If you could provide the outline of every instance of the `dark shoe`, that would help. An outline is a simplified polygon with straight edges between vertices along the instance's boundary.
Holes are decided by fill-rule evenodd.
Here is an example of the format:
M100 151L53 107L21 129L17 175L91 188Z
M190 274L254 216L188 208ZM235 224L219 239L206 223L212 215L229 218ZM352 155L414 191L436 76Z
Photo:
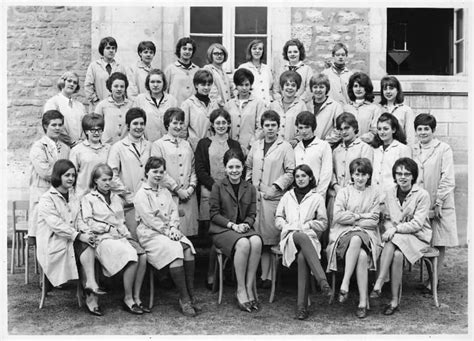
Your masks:
M142 315L144 312L135 302L131 307L129 306L124 302L123 303L123 309L128 312L132 314Z
M97 316L103 316L103 314L99 306L97 306L93 308L92 309L88 307L86 303L86 305L87 309L90 314Z
M188 317L194 317L196 316L196 312L191 303L191 301L183 302L179 298L179 303L182 314Z
M308 319L309 315L309 313L306 308L299 308L296 314L296 318L299 320L304 320Z
M88 295L93 294L91 293L98 295L104 295L108 292L103 291L100 289L99 288L95 289L90 288L86 287L84 289L84 293Z
M349 294L349 292L342 290L340 290L338 299L339 303L344 303L348 300Z
M365 307L358 307L355 314L357 317L362 319L363 318L367 317L367 308Z
M264 280L262 282L261 288L264 289L270 289L272 285L272 281L268 279Z
M399 308L398 306L394 307L390 304L389 304L384 308L383 313L385 315L393 315L397 310L398 312Z
M256 311L257 312L261 310L261 306L259 302L257 301L259 300L251 300L249 303L252 311Z
M191 304L194 309L196 312L197 313L201 312L202 311L202 307L195 296L192 296L191 299Z
M144 313L151 313L151 310L142 303L141 303L137 305Z
M333 294L332 288L330 286L326 286L321 288L321 293L323 297L325 297L330 298Z
M252 312L252 308L251 307L250 302L241 303L238 298L236 293L235 295L235 299L237 303L238 308L242 311L249 312L249 313Z
M382 297L382 293L381 290L375 290L375 289L370 293L369 298L375 299L380 298Z

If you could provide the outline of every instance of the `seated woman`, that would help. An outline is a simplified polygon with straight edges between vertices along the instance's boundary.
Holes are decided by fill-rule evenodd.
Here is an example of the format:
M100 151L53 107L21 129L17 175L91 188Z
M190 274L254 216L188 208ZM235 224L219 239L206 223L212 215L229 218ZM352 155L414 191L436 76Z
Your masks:
M178 213L178 208L169 191L160 184L165 175L166 163L162 157L150 157L145 166L145 174L146 180L133 198L138 222L137 235L140 243L146 251L149 263L159 270L169 265L170 275L179 291L179 304L182 312L185 316L194 317L197 311L201 310L197 302L194 290L194 275L195 267L194 258L195 250L192 244L183 234L180 230L180 221Z
M131 234L126 227L122 200L120 196L111 192L111 184L113 172L109 165L98 163L92 171L89 186L90 192L81 199L81 211L82 217L79 222L81 230L91 233L96 237L95 254L102 266L105 276L112 277L124 268L123 280L125 295L123 302L124 309L133 314L141 314L151 311L143 305L140 299L140 292L146 269L146 256L145 252L136 241L131 238Z
M359 291L359 304L355 315L360 318L367 317L368 269L376 270L377 259L381 249L381 243L378 229L379 213L379 198L378 191L371 187L372 167L370 161L366 158L356 158L349 165L352 183L340 190L336 197L334 207L334 224L331 228L327 250L328 266L327 271L337 271L338 259L344 263L344 275L340 289L339 302L344 303L348 298L350 279L357 266L356 274Z
M229 257L233 256L237 285L236 297L238 306L241 310L249 312L253 310L258 311L260 307L254 287L257 269L260 259L262 248L262 240L253 228L256 215L256 190L254 186L241 178L244 168L244 157L239 147L238 151L231 149L224 154L225 178L214 183L209 201L211 222L209 231L216 247L222 250L223 254Z
M295 168L293 188L284 194L277 207L275 224L281 231L281 240L279 244L283 255L282 260L284 266L289 267L296 258L298 265L298 276L297 319L304 320L309 317L307 304L308 296L309 268L316 279L324 296L331 296L331 290L320 262L321 245L318 239L322 232L327 229L327 218L324 199L316 190L316 181L310 167L304 163Z
M42 270L52 286L56 287L69 281L79 279L78 266L79 262L84 273L81 276L86 295L86 305L90 313L100 316L103 314L97 304L96 295L105 293L99 290L94 271L94 259L95 235L78 231L74 225L79 212L79 202L74 192L76 180L76 169L70 160L60 159L53 166L51 178L52 187L42 195L37 206L38 216L36 236L37 242L37 257Z
M387 276L390 272L392 298L390 302L383 310L384 315L391 315L398 310L400 289L402 280L404 256L412 265L423 256L421 250L429 246L432 236L432 232L429 221L430 199L429 193L416 184L418 176L418 167L416 162L409 158L400 158L395 163L392 169L393 178L397 184L385 191L385 220L384 225L385 231L381 238L384 244L380 260L380 267L378 276L370 297L380 297L383 284L388 280Z

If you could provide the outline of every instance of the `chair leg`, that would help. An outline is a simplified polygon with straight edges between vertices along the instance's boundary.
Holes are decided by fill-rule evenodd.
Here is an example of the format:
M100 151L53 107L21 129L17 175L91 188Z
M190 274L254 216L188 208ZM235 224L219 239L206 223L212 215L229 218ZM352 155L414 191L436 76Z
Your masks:
M437 271L438 263L438 257L433 257L433 263L432 276L432 280L431 284L433 296L435 303L436 307L438 307L440 306L438 300L437 290L438 284L438 269Z
M28 284L29 282L29 248L28 237L25 238L25 239L24 260L25 258L25 284ZM36 254L34 256L36 259Z
M332 285L332 291L331 296L329 302L329 304L333 304L334 302L335 295L336 283L336 272L331 272L332 276L331 287Z
M37 254L37 250L36 245L37 244L33 245L34 256L34 260L35 274L39 274Z
M149 303L149 307L150 311L153 307L154 301L154 272L155 274L154 268L150 266L149 269L150 282L150 287L149 291L150 291Z
M12 236L12 240L11 261L11 274L14 274L14 266L15 254L15 250L16 232L14 231Z
M272 269L271 277L272 275L271 291L269 301L269 303L272 303L274 300L276 283L277 273L277 267L278 257L276 254L272 254L272 261L271 265Z
M219 273L219 287L218 304L221 304L222 300L223 290L223 263L222 254L217 254L218 267Z
M84 305L84 294L82 285L80 279L78 279L76 289L76 298L77 296L78 304L79 308L82 308Z
M423 267L424 263L423 259L424 259L423 257L420 261L420 282L422 283L424 282L424 278Z
M46 280L47 280L43 270L41 269L42 286L41 287L41 298L39 306L39 310L43 308L47 292L47 290L46 285L47 287Z

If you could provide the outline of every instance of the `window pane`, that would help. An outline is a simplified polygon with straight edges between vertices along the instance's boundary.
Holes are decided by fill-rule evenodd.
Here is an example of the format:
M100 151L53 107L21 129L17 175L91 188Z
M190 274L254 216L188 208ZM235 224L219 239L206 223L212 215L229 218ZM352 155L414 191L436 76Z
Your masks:
M267 7L236 7L235 34L267 34Z
M197 48L195 53L193 57L193 62L200 67L202 67L207 64L207 50L212 43L221 43L222 45L222 37L209 37L195 36L191 35L191 38L196 42Z
M222 7L191 7L190 13L191 13L190 25L190 29L191 33L222 33Z
M263 41L265 46L265 54L263 62L266 63L267 57L267 52L266 48L267 44L267 38L261 37L247 37L243 38L237 37L235 39L235 60L234 67L236 68L240 65L246 62L246 50L248 45L251 41L255 39L259 39Z
M464 41L460 42L461 43L456 44L456 73L460 73L463 72L464 66Z
M463 10L459 10L457 11L456 12L456 32L457 32L456 36L456 40L462 39L463 37Z

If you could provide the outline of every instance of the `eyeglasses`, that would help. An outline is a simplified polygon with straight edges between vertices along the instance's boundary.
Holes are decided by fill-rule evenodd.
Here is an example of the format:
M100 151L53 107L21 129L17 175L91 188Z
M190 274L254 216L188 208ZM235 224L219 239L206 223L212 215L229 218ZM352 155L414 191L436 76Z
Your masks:
M412 173L408 172L395 172L395 175L399 177L408 177L412 176Z
M217 56L224 56L225 55L224 52L213 52L212 55Z
M94 129L89 129L88 131L94 134L95 133L102 133L103 131L103 129L101 128L92 128Z

